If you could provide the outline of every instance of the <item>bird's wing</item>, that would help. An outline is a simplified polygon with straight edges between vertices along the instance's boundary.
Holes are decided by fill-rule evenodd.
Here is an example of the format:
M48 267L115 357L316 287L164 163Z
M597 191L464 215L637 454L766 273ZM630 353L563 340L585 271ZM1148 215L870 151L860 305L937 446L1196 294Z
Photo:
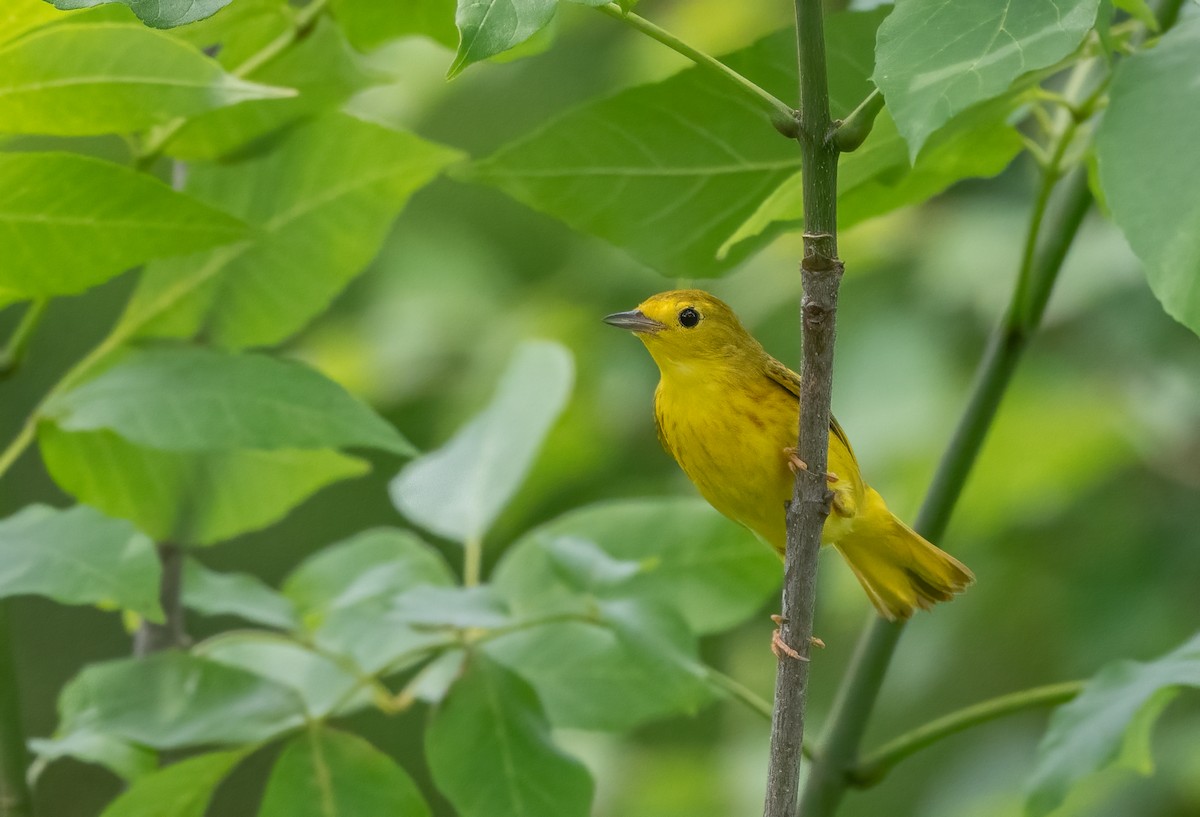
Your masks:
M766 365L766 373L768 377L798 399L800 395L800 376L783 364L772 357L768 357ZM851 459L857 466L857 460L846 434L836 419L831 414L830 423L830 431L844 446L849 454Z

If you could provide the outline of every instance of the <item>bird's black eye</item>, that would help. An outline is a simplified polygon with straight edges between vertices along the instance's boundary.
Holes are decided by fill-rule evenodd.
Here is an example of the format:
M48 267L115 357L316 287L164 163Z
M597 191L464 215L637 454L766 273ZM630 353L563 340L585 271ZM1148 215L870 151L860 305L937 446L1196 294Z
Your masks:
M691 307L687 307L680 311L678 316L680 324L686 328L691 328L696 326L699 322L701 317L697 310Z

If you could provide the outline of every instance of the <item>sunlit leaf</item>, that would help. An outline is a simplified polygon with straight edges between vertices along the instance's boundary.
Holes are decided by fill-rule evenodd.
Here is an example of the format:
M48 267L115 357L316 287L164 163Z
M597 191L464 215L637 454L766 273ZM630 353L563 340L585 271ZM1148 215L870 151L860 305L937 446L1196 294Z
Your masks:
M448 77L454 77L469 65L509 50L524 43L551 21L557 6L557 0L458 0L455 22L460 32L458 51L448 73Z
M1099 177L1112 217L1145 267L1150 286L1168 314L1200 334L1200 199L1194 193L1200 186L1200 144L1193 136L1200 127L1200 62L1195 58L1200 46L1200 18L1186 18L1161 38L1157 47L1122 61L1117 67L1110 93L1110 103L1095 137Z
M64 604L108 604L132 611L152 621L164 621L159 601L160 564L152 542L127 522L110 518L91 508L82 505L63 511L40 505L31 505L0 522L0 597L28 594L42 595Z
M674 608L696 633L718 632L740 622L759 608L778 587L782 573L782 563L771 550L699 499L637 500L597 504L570 512L529 533L511 547L497 567L492 581L508 600L514 614L521 618L559 609L579 609L580 587L565 579L554 552L563 539L591 542L615 560L640 564L641 570L626 580L606 588L602 584L593 586L591 591L602 597L642 599Z
M141 777L109 804L100 817L202 817L216 788L234 766L248 754L248 748L234 751L208 753L186 759Z
M470 656L465 673L456 681L434 714L426 733L426 751L433 780L462 817L585 817L589 812L593 784L584 766L555 747L535 693L524 681L480 652Z
M419 790L407 773L386 755L361 738L322 726L315 725L288 743L276 763L269 778L258 817L428 817L430 810Z
M1018 76L1055 64L1075 50L1092 27L1100 0L966 0L949 4L940 0L898 0L895 9L879 28L874 80L886 98L888 107L907 143L910 156L916 158L928 137L956 114L980 102L1003 94Z
M64 431L110 430L135 443L167 451L220 451L244 449L312 449L353 446L372 447L405 455L415 451L397 430L331 380L303 364L255 354L233 354L200 347L174 346L139 349L129 353L100 375L56 397L43 412Z
M0 242L5 246L5 259L0 268L0 294L19 299L78 293L151 258L185 254L245 239L249 231L241 221L174 190L146 175L98 159L65 153L0 153Z
M0 6L0 43L15 39L25 33L55 22L65 19L64 14L43 0L6 0Z
M1078 697L1055 712L1038 752L1037 764L1030 785L1026 813L1032 817L1044 817L1059 806L1076 783L1120 759L1123 763L1146 774L1152 770L1148 737L1154 721L1179 687L1200 687L1200 636L1196 636L1170 653L1150 662L1120 661L1107 666L1091 679Z
M56 8L64 10L82 9L117 2L127 5L144 23L155 28L165 29L183 25L203 19L212 15L229 5L232 0L52 0Z
M391 482L390 493L395 506L411 520L444 537L463 542L482 537L521 484L547 433L565 406L574 380L571 356L562 346L548 342L529 342L520 347L500 383L491 403L442 447L414 460Z
M187 190L202 200L220 203L258 229L255 240L237 246L148 266L123 319L121 330L155 336L190 337L202 331L212 342L229 348L274 344L292 335L328 306L333 298L375 255L391 223L412 194L458 158L458 153L407 134L334 113L289 132L273 149L224 164L195 167L189 175Z
M190 545L209 545L274 523L316 491L336 481L363 475L369 467L365 461L326 449L305 450L163 451L136 445L109 431L66 432L50 421L40 424L38 436L42 456L52 477L67 493L114 516L129 519L157 540Z
M184 564L182 601L186 607L206 615L234 615L248 621L282 629L292 629L296 624L296 615L292 602L254 576L246 573L222 573L208 569L194 559L188 559Z
M59 700L59 735L68 735L77 729L98 732L159 749L173 749L191 746L251 743L266 740L305 722L304 704L292 689L248 672L199 657L175 652L167 652L140 659L122 659L88 666L62 689Z
M293 94L289 89L271 87L243 80L223 71L220 65L184 42L140 25L91 24L48 27L0 48L0 132L57 134L66 136L136 131L170 120L253 99L280 98Z

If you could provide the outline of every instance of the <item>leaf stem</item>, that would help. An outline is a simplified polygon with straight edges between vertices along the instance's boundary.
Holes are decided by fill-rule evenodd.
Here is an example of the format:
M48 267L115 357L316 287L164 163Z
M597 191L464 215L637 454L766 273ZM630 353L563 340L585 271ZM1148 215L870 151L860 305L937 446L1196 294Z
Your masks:
M157 553L161 566L159 593L161 606L166 619L161 625L142 619L134 638L133 652L136 657L144 657L163 650L188 646L189 639L186 631L184 609L182 602L183 578L185 551L181 546L170 543L162 543L157 546Z
M749 79L713 57L687 44L674 35L633 12L624 12L616 2L597 7L600 12L621 21L678 53L703 68L731 83L770 115L775 126L789 136L795 136L795 111L785 103Z
M482 560L483 542L481 536L473 536L466 541L464 547L463 581L464 587L474 587L479 585L482 577Z
M838 149L842 152L852 152L862 145L871 132L875 119L885 106L885 101L879 89L874 89L846 118L834 124L833 138Z
M804 256L801 265L803 296L801 306L802 356L798 437L799 456L809 467L798 471L786 515L787 532L780 638L796 655L783 655L777 669L764 817L792 817L799 789L798 776L804 738L810 648L815 608L816 580L823 527L830 508L830 494L826 479L837 301L843 266L837 255L836 203L838 150L830 118L822 0L795 0L797 48L800 83L799 140L801 152L804 217Z
M15 374L23 362L30 343L49 303L49 299L41 298L31 302L14 331L6 348L0 351L0 381Z
M0 600L0 817L29 817L32 813L32 799L27 779L28 759L21 717L18 682L8 619L9 600Z
M1084 681L1071 681L1023 690L1007 694L966 707L936 719L899 736L870 754L847 772L853 786L866 788L877 784L896 765L913 754L945 738L986 722L1029 709L1058 705L1074 699L1082 690Z

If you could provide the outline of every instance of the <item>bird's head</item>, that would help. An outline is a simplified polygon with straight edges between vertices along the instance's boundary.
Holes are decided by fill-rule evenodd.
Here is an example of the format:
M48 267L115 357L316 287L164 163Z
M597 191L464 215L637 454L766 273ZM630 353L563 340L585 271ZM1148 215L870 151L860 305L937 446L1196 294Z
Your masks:
M660 368L687 366L692 363L733 358L748 354L761 353L761 347L745 329L729 306L703 290L688 289L659 293L643 301L635 310L608 315L603 320L608 324L634 332L650 351Z

